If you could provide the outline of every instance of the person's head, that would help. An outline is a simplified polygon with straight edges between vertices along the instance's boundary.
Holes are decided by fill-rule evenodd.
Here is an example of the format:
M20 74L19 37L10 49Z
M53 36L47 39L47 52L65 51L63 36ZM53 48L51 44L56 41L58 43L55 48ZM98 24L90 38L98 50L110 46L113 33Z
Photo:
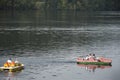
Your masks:
M95 54L92 55L95 56Z
M91 53L88 55L91 56Z

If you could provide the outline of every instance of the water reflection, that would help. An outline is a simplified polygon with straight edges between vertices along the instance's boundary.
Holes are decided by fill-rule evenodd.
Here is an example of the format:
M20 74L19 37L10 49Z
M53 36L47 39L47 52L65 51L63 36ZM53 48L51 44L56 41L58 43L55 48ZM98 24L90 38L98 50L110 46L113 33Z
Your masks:
M6 79L7 80L13 80L13 79L15 76L13 72L6 72L5 75L7 76Z
M95 72L96 69L105 69L113 67L110 65L89 65L81 64L77 64L79 67L84 68L88 71L91 72Z
M9 72L3 71L5 72L0 72L0 74L6 76L1 78L3 80L17 80L17 75L22 71L14 72Z

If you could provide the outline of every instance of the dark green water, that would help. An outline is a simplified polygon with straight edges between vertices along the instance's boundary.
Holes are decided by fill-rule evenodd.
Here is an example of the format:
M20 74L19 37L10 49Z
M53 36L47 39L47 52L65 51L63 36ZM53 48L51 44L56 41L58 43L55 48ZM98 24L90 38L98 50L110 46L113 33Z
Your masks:
M23 71L19 72L10 73L6 72L0 72L0 80L55 80L119 80L120 78L119 76L120 72L119 68L120 64L119 62L120 58L120 13L118 12L106 12L108 11L100 12L75 12L65 11L52 12L30 11L13 11L15 12L7 11L0 11L0 66L10 57L14 58L17 57L19 61L23 62L25 64L25 68ZM94 53L99 56L104 56L112 59L113 60L112 64L113 65L108 68L95 68L95 70L90 69L86 69L86 67L80 67L82 66L76 64L76 58L81 55L86 55L90 53Z

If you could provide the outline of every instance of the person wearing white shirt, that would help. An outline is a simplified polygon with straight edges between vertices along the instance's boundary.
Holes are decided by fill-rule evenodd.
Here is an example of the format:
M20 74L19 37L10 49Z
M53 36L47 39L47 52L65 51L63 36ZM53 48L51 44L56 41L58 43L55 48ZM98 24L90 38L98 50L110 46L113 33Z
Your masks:
M11 58L7 60L8 63L12 63L12 62Z

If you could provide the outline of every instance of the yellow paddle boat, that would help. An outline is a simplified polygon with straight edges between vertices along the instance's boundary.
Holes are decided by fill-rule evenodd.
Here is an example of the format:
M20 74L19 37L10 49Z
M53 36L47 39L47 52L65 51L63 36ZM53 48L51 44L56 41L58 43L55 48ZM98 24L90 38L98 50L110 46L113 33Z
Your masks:
M1 68L0 66L0 71L5 71L14 72L19 71L23 69L24 69L24 64L21 63L17 61L8 60L5 64L4 62L4 64Z

